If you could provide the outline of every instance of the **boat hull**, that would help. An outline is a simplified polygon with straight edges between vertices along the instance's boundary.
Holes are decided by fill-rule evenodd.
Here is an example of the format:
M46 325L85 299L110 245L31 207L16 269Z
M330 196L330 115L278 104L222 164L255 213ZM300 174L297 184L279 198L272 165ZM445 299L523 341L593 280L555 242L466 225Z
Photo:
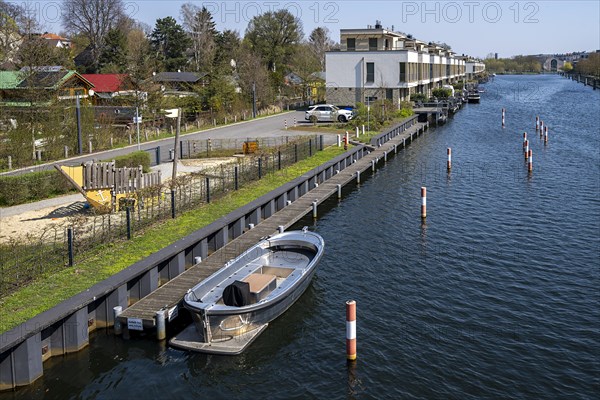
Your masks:
M261 242L236 259L202 283L193 288L184 299L184 305L192 315L194 328L188 328L170 341L173 346L189 350L219 354L238 354L245 350L267 326L272 321L281 315L293 305L309 286L323 252L324 244L321 237L313 233L298 233L290 232L266 239L267 244ZM244 271L245 277L258 274L274 278L278 285L265 297L252 304L236 307L224 305L221 295L224 286L231 283L235 278L238 282L242 275L240 271ZM302 236L312 235L306 243L301 242ZM211 285L218 282L215 286L211 290Z

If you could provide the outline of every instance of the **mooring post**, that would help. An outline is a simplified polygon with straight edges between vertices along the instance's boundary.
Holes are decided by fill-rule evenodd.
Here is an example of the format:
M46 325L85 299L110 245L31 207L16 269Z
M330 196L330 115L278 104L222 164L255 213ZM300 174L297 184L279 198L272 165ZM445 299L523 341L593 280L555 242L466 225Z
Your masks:
M340 184L335 185L337 186L337 195L338 199L341 199L342 197L342 185Z
M284 227L285 226L282 225L278 226L278 231L279 233L283 233L284 231Z
M452 161L451 150L452 152L451 148L447 148L447 171L450 172L451 170L451 165Z
M421 187L421 218L424 219L425 219L427 215L426 208L426 187Z
M113 325L114 333L116 335L121 335L122 331L122 325L120 319L119 321L119 316L120 316L123 310L123 306L114 306L113 309L114 327Z
M528 155L528 171L531 172L532 172L533 168L532 154L532 150L530 148Z
M356 326L356 301L352 300L346 302L346 355L348 361L355 361L357 357L357 349Z
M166 337L166 331L165 314L164 310L161 310L156 312L155 316L156 320L157 338L159 340L164 340Z
M527 134L525 131L523 134L523 150L525 149L527 141Z
M372 171L375 172L376 170L376 162L375 160L371 160Z
M67 229L68 249L68 258L69 266L72 267L73 265L73 228L69 228Z
M357 171L356 174L357 178L356 179L357 184L360 184L360 171Z
M314 219L317 219L317 207L318 203L316 199L315 201L312 202L313 216Z
M384 151L384 163L387 163L387 151Z

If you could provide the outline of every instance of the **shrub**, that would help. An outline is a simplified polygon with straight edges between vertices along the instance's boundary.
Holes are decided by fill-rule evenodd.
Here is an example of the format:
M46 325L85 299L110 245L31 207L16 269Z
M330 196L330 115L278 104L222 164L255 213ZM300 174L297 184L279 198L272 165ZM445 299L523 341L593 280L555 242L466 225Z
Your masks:
M26 175L14 176L0 177L0 206L7 207L44 199L73 192L74 190L70 184L58 171L51 170L24 174Z
M114 158L115 162L115 166L118 168L126 167L131 168L136 168L141 165L144 173L150 172L150 167L151 161L150 154L145 151L138 151L125 155ZM109 162L113 160L105 160L105 162Z
M444 88L437 88L432 91L432 95L437 98L446 99L452 95L452 91L450 89Z
M424 94L420 93L410 94L410 100L415 102L418 101L427 101L427 96Z

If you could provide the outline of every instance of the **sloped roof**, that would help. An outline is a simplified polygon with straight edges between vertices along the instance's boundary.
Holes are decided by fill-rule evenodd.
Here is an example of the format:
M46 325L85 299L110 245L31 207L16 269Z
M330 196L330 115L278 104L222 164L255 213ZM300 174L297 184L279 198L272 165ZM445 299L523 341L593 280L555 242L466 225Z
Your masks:
M50 89L55 89L63 83L74 77L93 87L93 84L84 78L75 71L69 70L58 70L40 68L32 73L28 73L24 68L20 71L0 71L0 89L22 89L30 87Z
M117 92L121 90L124 82L127 80L128 76L127 74L81 74L82 77L90 82L94 85L94 91L98 93L112 93Z
M69 41L70 41L69 39L65 38L53 33L46 33L42 35L41 34L41 38L54 40Z
M156 82L174 82L197 83L202 78L209 74L204 73L184 72L162 72L157 74L152 78Z

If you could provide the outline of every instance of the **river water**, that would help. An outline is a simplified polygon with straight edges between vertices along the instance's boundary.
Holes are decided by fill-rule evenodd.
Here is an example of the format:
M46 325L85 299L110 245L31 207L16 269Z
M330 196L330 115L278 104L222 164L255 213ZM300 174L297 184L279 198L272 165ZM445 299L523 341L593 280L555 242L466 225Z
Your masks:
M331 200L322 207L316 224L309 218L300 222L324 236L327 250L310 288L287 313L274 322L243 355L232 357L188 353L160 345L152 339L121 340L103 332L93 334L90 347L76 354L47 361L44 376L29 387L0 395L0 399L229 398L338 399L342 398L447 399L516 398L520 399L597 398L600 392L600 131L600 92L557 76L502 76L487 84L480 104L468 104L443 126L430 130L358 186L345 188L343 201ZM357 300L358 361L350 368L345 361L345 300ZM527 130L534 159L534 172L528 175L522 149L522 133ZM428 187L428 217L425 225L420 220L420 186ZM536 114L550 127L547 146L534 131ZM453 171L446 173L446 147L452 147ZM501 128L501 108L506 108L506 128Z

